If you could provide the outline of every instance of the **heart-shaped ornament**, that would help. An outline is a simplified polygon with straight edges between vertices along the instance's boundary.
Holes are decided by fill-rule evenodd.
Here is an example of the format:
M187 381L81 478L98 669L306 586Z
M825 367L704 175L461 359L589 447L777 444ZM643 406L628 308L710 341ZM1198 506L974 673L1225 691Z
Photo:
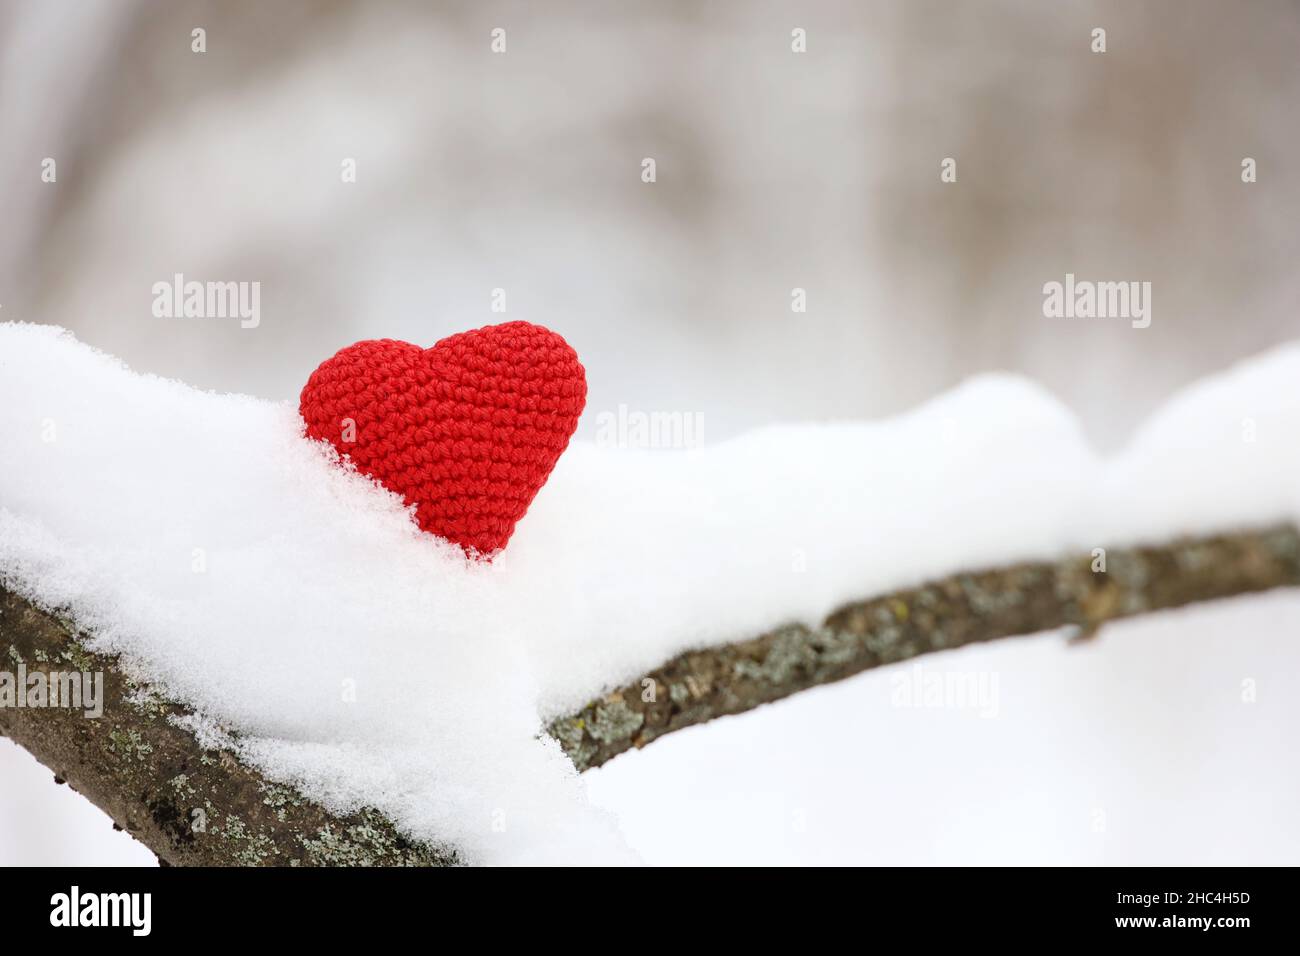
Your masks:
M586 401L585 373L574 350L557 334L539 326L517 321L452 335L427 349L392 339L362 341L341 350L314 370L300 396L300 412L309 438L327 440L357 467L414 506L421 529L461 545L469 555L489 556L503 548L571 438Z

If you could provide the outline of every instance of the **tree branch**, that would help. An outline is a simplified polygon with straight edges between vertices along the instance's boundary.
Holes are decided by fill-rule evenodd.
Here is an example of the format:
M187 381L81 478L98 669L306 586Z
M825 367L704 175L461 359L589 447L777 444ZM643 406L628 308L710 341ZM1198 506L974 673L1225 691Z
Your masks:
M631 747L640 747L670 732L754 707L882 665L996 638L1036 633L1072 625L1089 635L1106 621L1207 600L1300 584L1300 533L1290 525L1106 552L1104 571L1093 572L1094 555L958 575L846 606L815 629L793 624L744 642L684 653L644 677L589 703L579 713L554 721L548 728L580 771L595 767ZM116 659L88 651L71 625L0 588L0 670L103 672L105 685L104 716L94 720L73 709L0 707L0 732L14 739L156 853L165 865L443 865L459 863L454 849L412 843L374 809L338 817L287 787L270 782L226 749L205 747L184 722L190 711L133 682Z
M340 866L419 866L457 863L454 851L413 844L374 809L336 817L290 788L270 782L228 750L205 747L183 721L193 713L132 681L115 658L87 651L70 625L0 587L0 670L15 673L21 664L27 674L59 672L103 673L103 716L87 718L83 709L0 707L0 732L21 745L54 773L56 782L69 784L150 849L164 865L252 866L275 865Z
M1184 540L1161 546L1106 551L1104 572L1093 572L1094 555L1075 556L1055 563L1026 563L1006 568L952 576L921 586L849 605L830 615L820 628L790 625L751 640L682 654L656 670L588 704L579 713L554 721L548 729L581 771L598 766L632 747L640 747L668 733L784 698L806 688L847 678L864 670L978 642L1075 626L1088 636L1107 621L1191 603L1300 584L1300 535L1292 525L1269 529Z

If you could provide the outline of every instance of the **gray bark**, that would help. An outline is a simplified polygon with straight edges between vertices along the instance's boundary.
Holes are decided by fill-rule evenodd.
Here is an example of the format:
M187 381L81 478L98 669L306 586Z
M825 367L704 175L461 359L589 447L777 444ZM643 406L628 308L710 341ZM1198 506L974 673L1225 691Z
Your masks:
M683 653L636 681L604 695L548 727L580 771L677 730L745 710L875 667L982 641L1073 626L1086 635L1112 620L1203 601L1300 584L1300 535L1292 525L1171 542L1167 545L1107 551L1105 572L1093 571L1094 555L962 574L848 605L829 616L820 627L785 626L744 642ZM338 817L288 787L271 782L227 750L205 748L189 730L169 718L187 716L190 710L132 681L116 659L88 651L71 625L0 586L0 670L103 672L106 691L103 717L89 720L77 709L0 707L0 732L16 741L158 855L160 862L173 865L272 865L417 866L458 864L455 848L415 844L374 809Z

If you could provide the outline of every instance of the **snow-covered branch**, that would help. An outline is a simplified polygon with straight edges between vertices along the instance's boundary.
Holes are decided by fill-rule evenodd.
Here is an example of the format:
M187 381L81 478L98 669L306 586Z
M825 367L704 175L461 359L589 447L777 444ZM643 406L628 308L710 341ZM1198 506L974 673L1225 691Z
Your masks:
M336 815L300 795L294 788L273 783L205 732L190 710L156 694L126 674L116 658L87 650L69 625L0 586L0 650L6 658L0 670L22 675L23 707L14 701L0 707L0 732L22 746L53 772L56 782L69 784L155 853L163 865L251 866L274 865L360 866L417 866L456 863L455 853L409 842L380 814L372 810ZM85 685L102 674L102 715L90 717L79 707L40 705L31 694L58 686L60 674L85 676Z
M784 627L747 641L686 653L549 726L578 769L585 770L676 730L746 710L875 667L996 638L1076 628L1089 635L1107 621L1214 599L1300 584L1300 533L1291 525L1231 533L962 574L848 605L816 627ZM71 670L105 674L104 716L89 720L79 710L45 707L0 707L0 731L17 741L171 865L432 865L458 862L455 848L433 848L404 838L382 814L370 809L344 815L332 813L289 787L271 782L207 732L187 709L158 697L124 673L115 659L88 651L67 624L0 589L0 647L29 674Z
M1004 568L950 576L938 581L848 605L828 617L819 629L796 625L780 628L748 641L681 654L645 676L591 702L577 714L554 721L549 728L581 771L598 766L629 748L640 747L668 733L778 700L810 687L840 680L868 669L979 642L1070 627L1087 637L1108 621L1197 602L1300 584L1300 536L1292 525L1272 529L1181 540L1167 545L1096 552L1052 563L1023 563Z
M100 720L42 709L0 708L0 724L168 860L180 862L433 862L454 857L466 863L621 863L635 860L614 818L587 799L576 772L661 735L895 660L993 638L1101 622L1164 607L1296 583L1296 525L1300 525L1299 346L1283 347L1187 387L1139 426L1122 450L1098 455L1072 412L1034 383L1007 375L982 376L886 422L770 426L708 447L659 452L574 439L505 551L489 564L418 528L401 497L340 465L331 448L306 439L294 405L213 393L134 373L54 327L0 323L0 442L16 467L0 469L0 579L12 596L2 628L27 667L70 654L114 675ZM65 627L31 609L57 609Z

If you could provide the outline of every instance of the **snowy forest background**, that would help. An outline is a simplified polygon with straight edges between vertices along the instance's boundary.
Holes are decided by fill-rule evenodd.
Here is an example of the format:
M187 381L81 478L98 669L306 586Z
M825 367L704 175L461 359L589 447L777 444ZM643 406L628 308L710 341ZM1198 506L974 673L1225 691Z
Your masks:
M998 3L375 3L44 3L0 1L0 319L57 323L134 367L202 387L291 400L318 360L354 339L387 336L425 343L493 320L491 290L506 289L509 314L561 330L585 360L591 392L580 435L593 436L596 413L619 408L698 415L709 443L767 422L880 417L907 408L982 369L1020 370L1046 384L1080 415L1097 446L1113 450L1172 389L1300 333L1298 126L1300 6L1292 2ZM1300 823L1290 814L1300 783L1286 729L1300 717L1300 668L1288 647L1300 623L1300 599L1274 594L1117 626L1088 648L1014 641L927 661L922 667L997 676L997 707L898 708L898 673L881 671L669 738L586 776L593 801L617 813L630 843L650 862L876 862L1283 863L1300 856ZM152 862L152 856L18 749L0 740L0 863ZM262 323L160 321L150 314L151 285L176 273L262 282ZM1043 318L1041 286L1065 276L1152 282L1153 324ZM45 156L58 158L57 188L38 177ZM508 53L490 54L492 28L507 29ZM955 156L959 181L940 183L939 162ZM340 160L356 158L357 183L340 184ZM1260 700L1243 704L1240 682L1259 678ZM792 28L807 30L808 53L790 53ZM1107 29L1108 52L1090 53L1090 31ZM206 28L208 53L190 52L192 28ZM1245 156L1258 160L1259 182L1240 182ZM807 313L790 312L794 287L807 289ZM645 156L657 159L657 183L639 178Z

